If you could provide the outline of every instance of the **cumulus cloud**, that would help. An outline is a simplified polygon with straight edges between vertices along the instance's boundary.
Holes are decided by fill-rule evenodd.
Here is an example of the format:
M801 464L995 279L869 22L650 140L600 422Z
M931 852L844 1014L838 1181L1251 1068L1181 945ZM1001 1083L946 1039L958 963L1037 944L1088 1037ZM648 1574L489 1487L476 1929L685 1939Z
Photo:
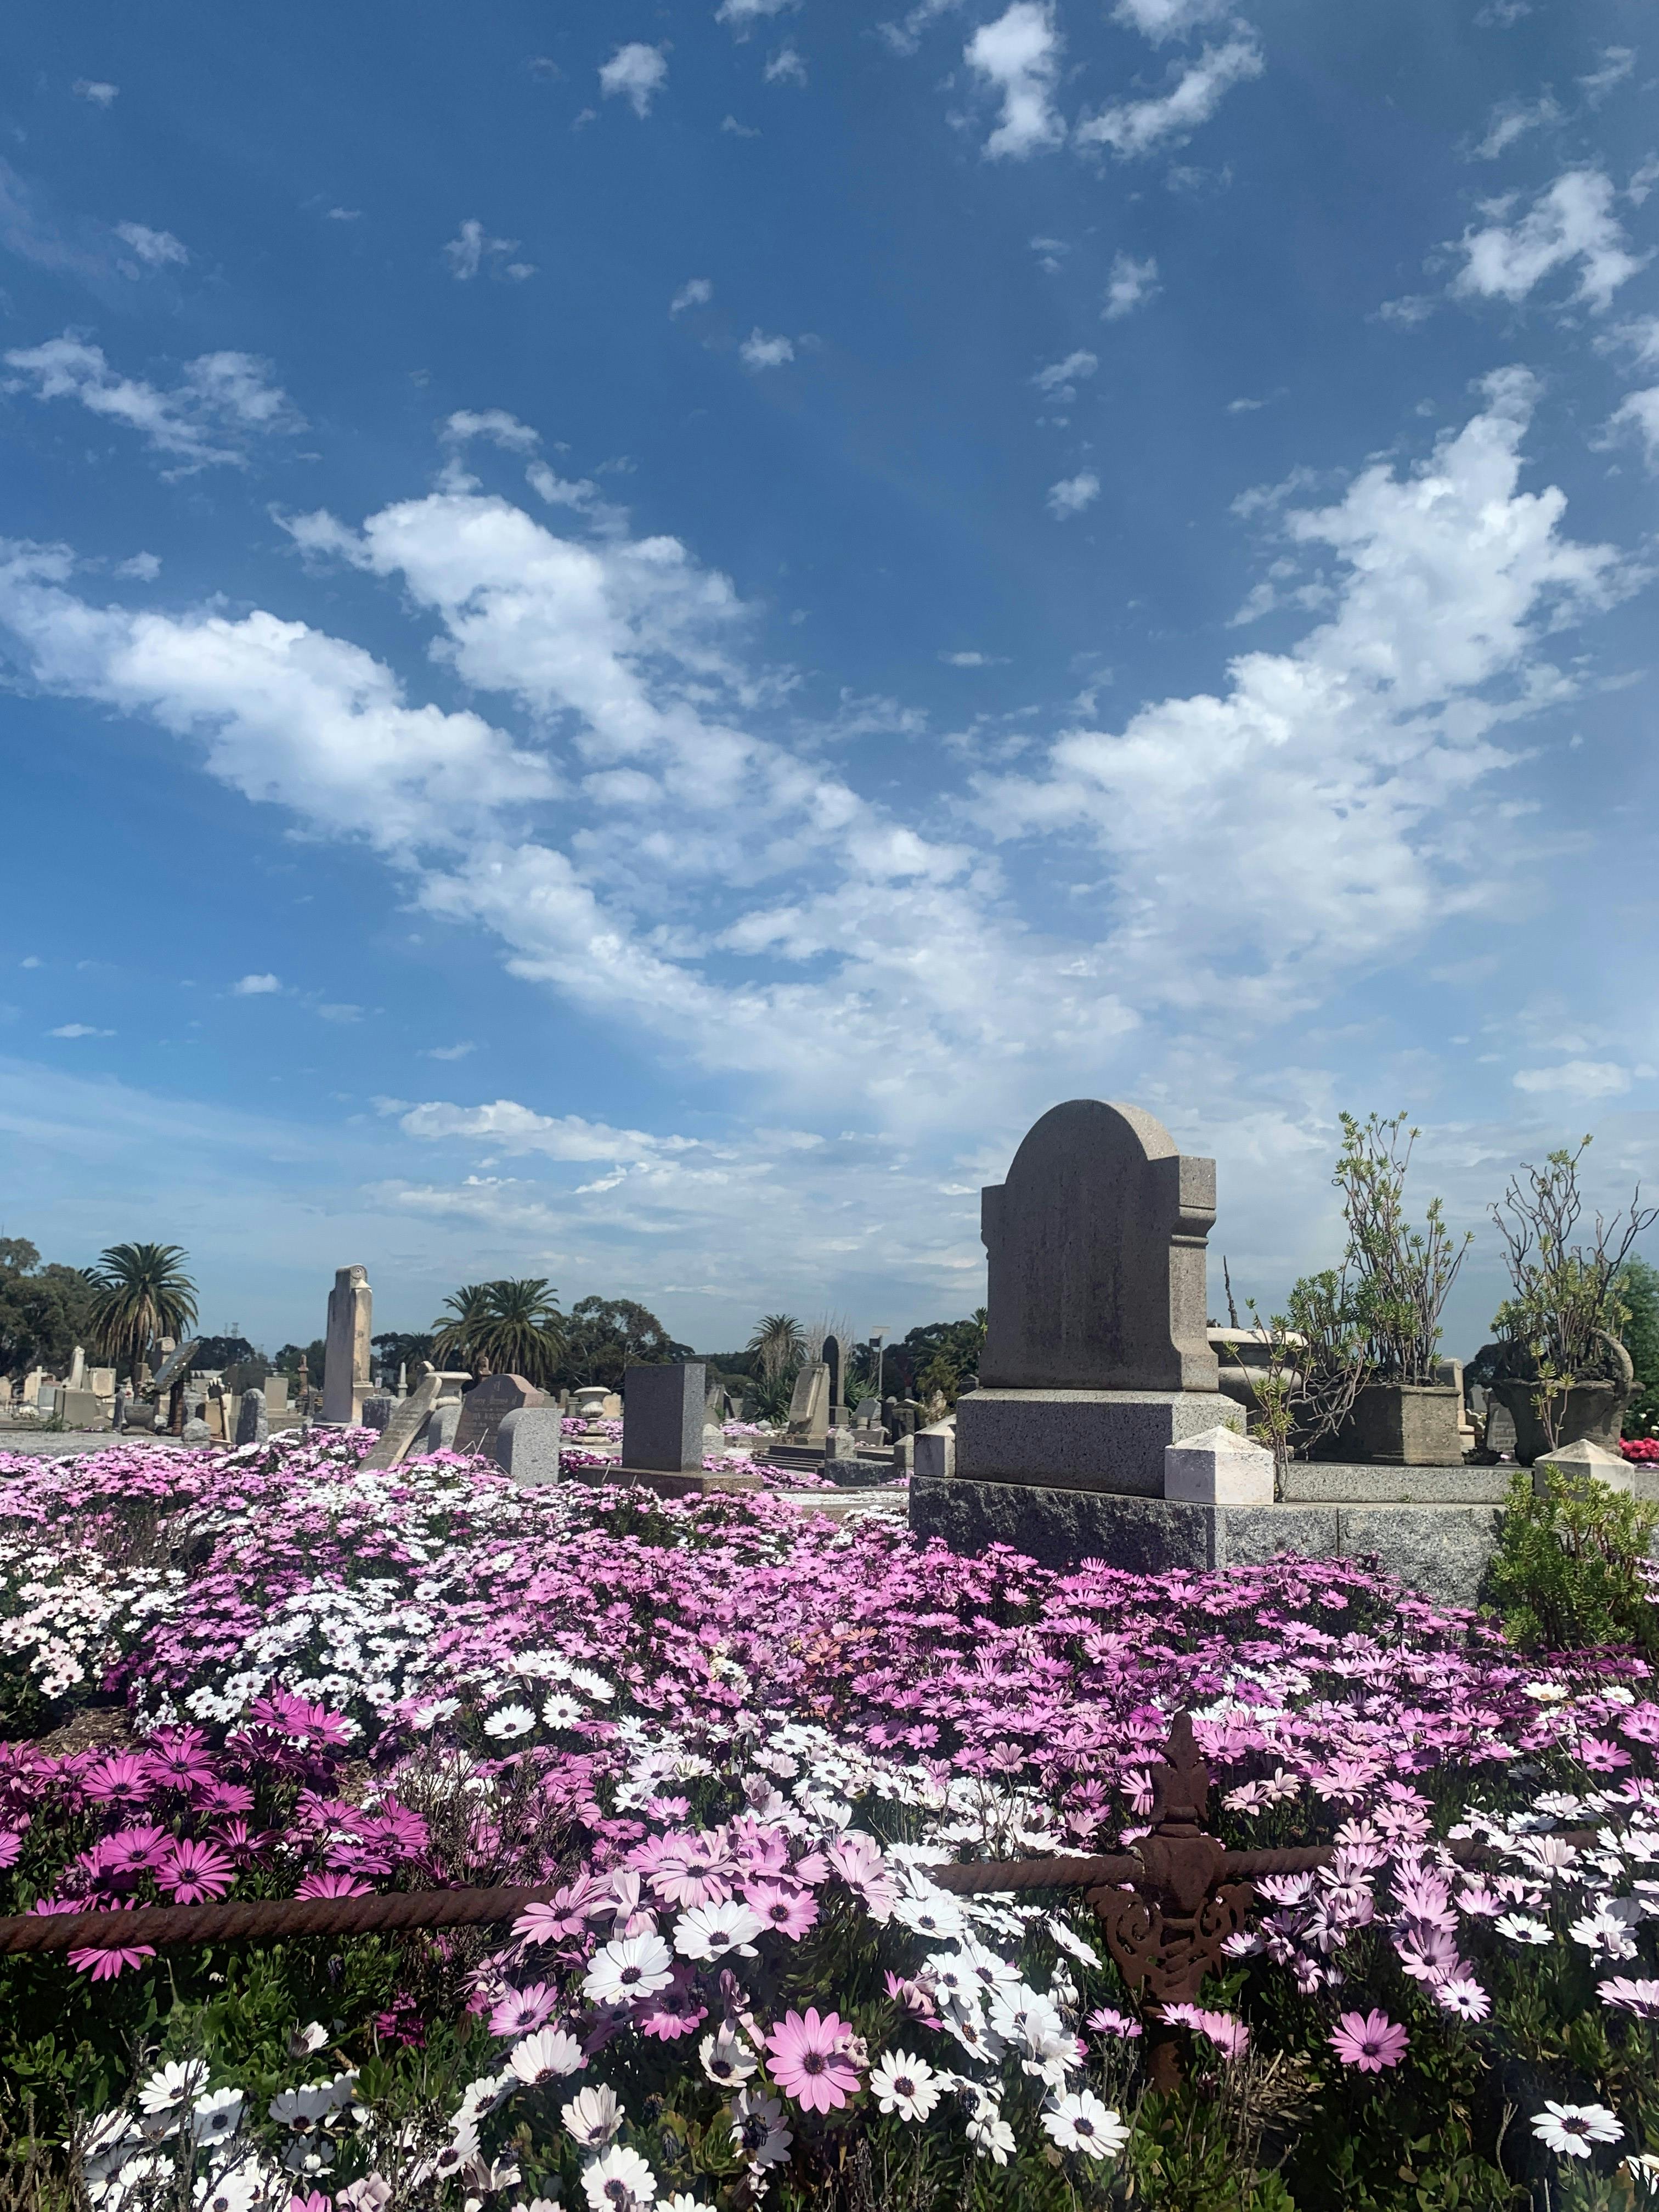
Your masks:
M1659 470L1659 385L1629 393L1610 417L1607 435L1613 438L1625 432L1633 432L1644 441L1649 465Z
M1557 1095L1572 1100L1589 1101L1621 1095L1631 1088L1632 1078L1628 1071L1616 1063L1589 1061L1581 1058L1555 1066L1519 1070L1512 1077L1514 1087L1525 1093Z
M279 994L282 988L279 978L273 973L251 973L241 977L233 987L234 995L246 996L257 996Z
M441 434L446 442L462 444L480 437L509 452L529 453L536 451L540 442L539 433L504 410L492 409L480 411L456 410L445 420Z
M1201 26L1228 15L1231 0L1121 0L1113 12L1113 20L1157 43L1171 37L1183 37Z
M795 347L787 336L765 334L757 326L738 349L740 357L748 368L757 373L781 366L795 359Z
M1037 371L1030 380L1040 392L1056 404L1067 404L1075 398L1075 387L1079 381L1092 377L1098 370L1098 356L1085 349L1077 349L1060 361L1048 365Z
M467 218L460 223L456 238L447 242L442 249L453 277L459 282L472 282L483 267L514 281L521 281L536 273L534 264L508 258L517 252L520 240L490 236L477 218Z
M694 277L688 280L675 295L670 305L670 317L674 317L692 307L708 305L714 295L714 286L711 280L705 277Z
M1517 204L1514 194L1486 204L1486 226L1467 230L1460 244L1465 260L1451 287L1457 295L1520 302L1552 273L1577 265L1579 283L1572 297L1598 313L1608 307L1618 288L1639 271L1647 258L1633 255L1613 210L1614 187L1601 172L1582 168L1565 173L1540 192L1517 220L1509 221Z
M1060 481L1050 488L1045 501L1049 511L1058 519L1065 520L1084 510L1098 497L1101 487L1098 475L1085 470L1069 478Z
M252 435L289 434L304 427L303 419L271 376L270 364L244 353L222 352L204 356L186 364L178 384L168 391L112 371L101 348L68 334L35 347L10 349L4 357L7 367L18 373L11 389L32 389L40 401L70 398L96 416L137 431L151 448L179 462L182 472L212 465L244 465Z
M1058 77L1061 42L1051 8L1042 0L1015 0L1000 17L978 28L964 50L964 60L1001 95L1001 118L983 148L987 157L1023 159L1062 143L1066 126L1051 103Z
M484 1140L492 1151L509 1155L538 1153L556 1160L581 1162L641 1159L690 1151L696 1140L676 1135L659 1137L638 1130L619 1129L576 1115L550 1117L508 1099L469 1108L436 1101L415 1106L401 1115L400 1126L406 1134L425 1140Z
M110 82L82 78L75 81L71 88L76 96L107 111L118 95L119 88Z
M1084 147L1105 146L1121 160L1145 157L1170 143L1180 143L1212 117L1231 87L1261 75L1266 64L1254 34L1241 33L1216 46L1206 46L1196 62L1178 66L1166 93L1141 100L1115 102L1076 125L1075 142Z
M163 230L156 230L134 222L123 222L116 226L116 234L137 255L140 260L151 266L186 264L190 258L187 249L172 233Z
M1076 834L1095 841L1115 875L1114 952L1133 999L1173 991L1194 1005L1218 992L1237 1009L1315 998L1334 968L1387 960L1452 914L1475 909L1492 893L1486 872L1440 836L1447 808L1508 763L1496 737L1515 701L1560 696L1565 682L1541 655L1541 640L1558 617L1606 604L1622 585L1612 550L1574 542L1562 532L1563 495L1520 490L1522 443L1535 393L1533 379L1517 369L1489 379L1484 407L1414 471L1370 465L1332 506L1286 513L1283 534L1297 553L1335 563L1333 611L1289 652L1239 655L1221 694L1170 698L1142 708L1118 732L1079 727L1057 739L1042 775L985 779L981 820L994 836ZM1205 866L1170 866L1170 855L1202 849Z
M1150 256L1139 263L1121 250L1115 256L1102 312L1103 319L1115 320L1126 316L1153 297L1158 290L1157 259Z
M715 12L715 20L730 27L740 36L744 35L758 22L792 9L799 5L799 0L723 0Z
M78 1022L73 1022L57 1026L46 1033L54 1038L77 1039L87 1037L107 1037L117 1034L113 1030Z
M664 49L636 40L623 45L599 72L602 94L606 97L624 96L640 118L647 117L653 98L667 82L667 63Z
M802 56L793 45L786 44L769 59L763 72L765 81L769 83L804 86L808 82L808 71Z
M160 557L149 551L141 551L116 566L113 573L118 576L143 581L154 581L161 574L162 566Z

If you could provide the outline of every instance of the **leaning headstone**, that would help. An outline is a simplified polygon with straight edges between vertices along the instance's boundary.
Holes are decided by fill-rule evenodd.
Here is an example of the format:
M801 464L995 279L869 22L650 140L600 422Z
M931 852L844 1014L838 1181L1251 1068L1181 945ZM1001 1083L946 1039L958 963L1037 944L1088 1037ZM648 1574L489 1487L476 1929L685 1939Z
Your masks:
M267 1441L269 1432L265 1395L263 1390L253 1387L242 1394L237 1420L235 1442L238 1446L262 1443Z
M830 1425L829 1367L821 1361L805 1364L796 1376L787 1416L786 1433L789 1443L811 1449L823 1446Z
M444 1377L428 1367L414 1390L403 1399L391 1401L391 1410L376 1443L359 1463L361 1468L375 1472L398 1465L406 1458L438 1404Z
M706 1366L702 1360L629 1366L624 1379L621 1468L672 1474L702 1472Z
M398 1400L390 1392L381 1391L367 1395L362 1401L361 1425L379 1431L383 1431Z
M502 1419L495 1433L494 1460L515 1484L524 1486L543 1486L560 1481L563 1417L556 1404L510 1410Z
M364 1266L352 1266L338 1269L328 1301L322 1419L325 1425L360 1425L363 1400L369 1393L372 1356L372 1295Z
M201 1345L198 1338L187 1340L170 1350L153 1378L153 1386L158 1395L167 1391L187 1371L190 1363Z
M1165 1447L1217 1426L1243 1428L1243 1410L1219 1392L1218 1361L1206 1334L1206 1239L1215 1216L1214 1161L1182 1156L1162 1124L1140 1109L1079 1099L1053 1109L1036 1123L1019 1146L1005 1182L982 1191L981 1233L988 1252L988 1323L976 1390L958 1401L957 1478L1162 1497Z
M493 1455L496 1436L501 1422L509 1412L544 1406L547 1402L544 1394L520 1375L489 1375L479 1380L465 1395L453 1448L459 1453L475 1452L486 1458Z

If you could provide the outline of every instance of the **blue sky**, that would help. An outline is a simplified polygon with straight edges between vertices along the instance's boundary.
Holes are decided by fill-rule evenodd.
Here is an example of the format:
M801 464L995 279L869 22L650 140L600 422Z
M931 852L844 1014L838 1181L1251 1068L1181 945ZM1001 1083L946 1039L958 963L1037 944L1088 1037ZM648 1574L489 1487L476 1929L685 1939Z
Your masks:
M1079 1094L1137 1102L1220 1164L1216 1250L1265 1302L1338 1251L1330 1172L1339 1109L1408 1107L1423 1126L1416 1184L1476 1231L1515 1163L1594 1127L1592 1188L1610 1202L1657 1170L1651 872L1655 473L1659 465L1659 46L1636 4L1450 0L1336 9L1304 0L923 0L906 15L870 5L129 8L9 10L0 122L0 625L6 886L0 953L0 1217L58 1259L145 1236L189 1248L208 1322L275 1342L317 1332L333 1267L366 1261L384 1326L421 1326L458 1279L512 1272L651 1304L682 1337L719 1349L775 1306L901 1329L982 1297L976 1199L1038 1112ZM1478 1344L1500 1286L1488 1227L1457 1293L1452 1348Z

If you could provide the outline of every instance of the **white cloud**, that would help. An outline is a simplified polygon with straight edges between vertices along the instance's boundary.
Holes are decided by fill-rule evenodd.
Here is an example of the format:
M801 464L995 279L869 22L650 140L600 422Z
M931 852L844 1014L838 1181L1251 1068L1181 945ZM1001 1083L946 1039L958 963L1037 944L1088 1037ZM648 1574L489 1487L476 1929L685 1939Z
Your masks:
M808 82L808 71L802 56L793 45L787 43L769 59L763 74L767 83L805 86Z
M463 1041L449 1046L425 1048L422 1055L441 1061L455 1062L471 1054L477 1048L472 1041Z
M190 258L188 251L173 234L164 230L159 231L137 222L123 222L115 227L116 234L145 264L154 266L186 264Z
M964 59L1002 95L1001 116L984 147L988 158L1023 158L1060 144L1066 136L1066 125L1051 104L1058 76L1061 42L1051 8L1042 0L1014 0L996 21L980 27L964 49Z
M1474 150L1474 159L1494 161L1522 136L1533 130L1553 125L1563 120L1562 112L1552 95L1546 93L1532 104L1508 100L1494 108L1485 138Z
M535 273L533 264L506 260L518 249L519 240L489 236L478 219L470 217L461 222L456 237L444 245L443 251L455 281L466 282L475 279L486 263L508 277L520 280Z
M1595 72L1580 76L1577 81L1592 107L1599 105L1609 91L1632 75L1636 57L1635 49L1614 46L1603 49L1602 67Z
M354 222L362 219L362 210L337 204L327 210L326 220L343 222Z
M280 993L282 988L279 978L273 973L252 973L243 975L233 987L234 995L252 996L275 994Z
M723 133L744 138L756 138L763 134L757 126L749 126L739 123L733 114L727 113L723 119L720 127Z
M1483 210L1490 218L1486 228L1467 230L1460 245L1466 261L1451 287L1455 293L1518 302L1554 271L1577 264L1579 282L1574 298L1597 312L1606 310L1618 288L1639 270L1646 258L1632 256L1613 208L1614 190L1607 176L1595 170L1568 171L1542 191L1516 222L1505 222L1516 204L1514 195L1487 204Z
M1609 437L1628 429L1636 432L1644 441L1650 465L1659 470L1659 385L1628 394L1613 413L1607 427Z
M1406 328L1413 328L1430 319L1435 311L1436 302L1430 295L1405 295L1382 303L1376 311L1379 319Z
M691 307L708 305L714 295L714 287L711 280L705 277L692 277L682 286L671 302L669 312L672 318Z
M663 48L636 41L623 45L599 72L602 94L607 97L620 95L627 98L637 116L643 118L648 115L653 97L667 82L667 63Z
M406 1134L425 1140L473 1140L485 1143L492 1152L511 1155L538 1153L559 1161L577 1162L644 1159L695 1149L696 1140L678 1136L656 1137L638 1130L619 1129L576 1115L550 1117L508 1099L469 1108L435 1101L416 1106L401 1115L400 1126Z
M305 426L283 391L270 380L270 365L246 354L223 352L203 356L185 365L179 383L171 392L112 372L101 349L68 334L33 348L11 349L4 356L7 366L33 381L34 395L41 400L72 398L97 416L134 429L156 451L174 457L190 469L216 464L243 464L249 434L289 434Z
M75 81L71 88L75 95L105 110L109 108L118 95L119 88L112 82L82 78Z
M1168 91L1160 96L1114 103L1094 116L1079 120L1073 136L1078 145L1109 147L1120 159L1145 157L1168 142L1182 143L1214 114L1226 92L1235 84L1261 76L1266 64L1254 34L1236 35L1219 46L1205 46L1196 62L1180 66Z
M540 445L539 433L505 410L491 409L480 411L457 410L447 417L441 433L446 442L460 444L482 437L506 451L532 453Z
M767 336L757 326L738 349L740 358L750 370L757 373L781 366L793 360L795 354L794 345L787 337L779 335Z
M162 565L159 556L147 551L141 551L116 566L113 573L118 576L142 581L154 581L160 575Z
M1523 1092L1553 1094L1575 1100L1592 1100L1620 1095L1631 1089L1632 1078L1628 1071L1617 1064L1575 1060L1556 1066L1519 1070L1512 1078L1514 1086Z
M800 0L723 0L715 13L715 20L729 26L740 35L746 34L758 21L774 17L799 5Z
M1075 386L1079 381L1094 376L1099 367L1097 356L1085 349L1077 349L1061 361L1047 365L1034 374L1030 381L1046 397L1060 404L1066 404L1075 398Z
M1050 512L1058 519L1065 520L1084 510L1097 498L1101 489L1098 475L1087 470L1051 486L1045 501Z
M1562 494L1520 490L1521 446L1535 392L1531 377L1516 369L1489 379L1485 407L1413 471L1369 465L1335 504L1283 517L1289 544L1339 566L1334 611L1289 652L1240 654L1221 695L1167 699L1141 708L1120 732L1079 728L1054 744L1043 774L985 779L980 820L993 836L1083 834L1097 843L1115 872L1113 970L1135 1004L1170 991L1186 1003L1285 1007L1316 1000L1333 972L1396 957L1450 915L1477 909L1492 896L1491 879L1462 839L1443 836L1448 811L1509 761L1494 740L1509 711L1562 694L1565 682L1541 656L1540 641L1556 617L1605 604L1621 586L1613 551L1564 537ZM1172 859L1202 849L1203 867Z
M1121 250L1115 256L1102 313L1103 319L1120 319L1153 297L1158 290L1157 261L1150 256L1143 262L1138 262Z
M333 1024L350 1024L362 1018L362 1009L355 1003L319 1003L315 1009L320 1019Z
M1184 37L1203 24L1218 20L1230 13L1231 0L1121 0L1113 12L1113 20L1158 43L1170 37Z
M906 58L918 50L921 33L940 17L960 5L960 0L920 0L901 21L879 22L876 30L892 52Z
M979 650L942 651L938 658L945 665L961 668L977 668L1001 664L1002 657L988 654Z
M62 1024L47 1032L52 1037L66 1039L77 1039L84 1037L107 1037L117 1034L113 1030L76 1022Z

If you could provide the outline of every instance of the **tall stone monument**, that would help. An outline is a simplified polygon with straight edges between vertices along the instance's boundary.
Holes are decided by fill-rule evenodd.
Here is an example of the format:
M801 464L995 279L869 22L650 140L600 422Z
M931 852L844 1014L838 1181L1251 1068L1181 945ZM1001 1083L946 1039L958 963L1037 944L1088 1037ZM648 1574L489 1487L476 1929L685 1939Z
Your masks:
M787 1419L786 1438L790 1444L821 1450L830 1426L830 1367L822 1360L802 1365L795 1379Z
M355 1425L361 1421L363 1401L371 1388L372 1293L363 1266L350 1266L338 1269L328 1302L325 1359L321 1419L325 1424Z
M957 1402L956 1478L1161 1498L1165 1448L1216 1427L1243 1428L1243 1409L1219 1391L1218 1362L1206 1335L1206 1240L1216 1212L1214 1161L1182 1156L1161 1123L1139 1109L1080 1099L1055 1107L1036 1121L1018 1148L1006 1182L981 1192L981 1236L988 1252L988 1330L976 1389Z

